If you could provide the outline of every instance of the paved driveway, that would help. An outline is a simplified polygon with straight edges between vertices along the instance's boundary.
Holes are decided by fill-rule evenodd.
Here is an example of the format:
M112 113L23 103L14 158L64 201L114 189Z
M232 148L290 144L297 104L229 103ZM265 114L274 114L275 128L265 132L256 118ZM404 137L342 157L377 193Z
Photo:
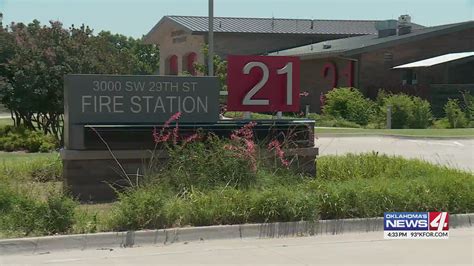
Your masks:
M316 140L316 146L320 148L319 155L371 152L369 151L376 151L382 153L393 155L400 155L407 158L419 158L433 163L445 165L456 168L472 171L474 172L474 139L430 139L386 137L370 136L365 137L321 137Z
M383 240L383 232L379 232L325 236L290 238L268 239L220 240L174 244L165 246L154 246L137 248L76 251L61 252L39 255L26 255L0 256L0 265L132 265L220 265L239 264L254 265L258 264L277 265L400 265L473 265L473 232L471 228L450 229L450 236L448 240Z

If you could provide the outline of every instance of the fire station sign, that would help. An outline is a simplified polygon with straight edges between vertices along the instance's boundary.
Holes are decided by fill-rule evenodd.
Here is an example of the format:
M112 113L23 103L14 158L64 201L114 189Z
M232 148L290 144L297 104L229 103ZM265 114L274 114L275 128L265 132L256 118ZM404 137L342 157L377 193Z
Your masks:
M172 115L178 112L182 114L180 121L185 122L216 122L218 118L218 101L219 85L216 77L190 77L168 76L131 76L109 75L67 75L65 79L65 113L70 123L156 123L165 121Z

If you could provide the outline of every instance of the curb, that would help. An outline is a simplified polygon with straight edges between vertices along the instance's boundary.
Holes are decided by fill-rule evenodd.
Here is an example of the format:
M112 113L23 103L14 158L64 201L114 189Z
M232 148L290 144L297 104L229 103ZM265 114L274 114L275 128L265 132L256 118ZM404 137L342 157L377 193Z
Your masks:
M474 139L474 137L470 136L450 136L442 137L420 136L399 135L393 134L375 134L353 133L319 133L315 132L315 136L319 138L320 137L330 138L343 137L385 137L389 138L408 139L416 139L439 140L470 140Z
M24 238L0 240L0 255L5 254L11 255L16 254L43 254L55 251L96 249L108 249L157 245L163 245L182 242L203 241L222 239L249 239L272 238L303 236L330 235L349 233L359 233L379 231L383 231L383 217L372 218L329 220L323 220L312 222L290 222L234 225L227 225L150 230L136 231L70 235ZM450 215L450 228L474 226L474 213Z

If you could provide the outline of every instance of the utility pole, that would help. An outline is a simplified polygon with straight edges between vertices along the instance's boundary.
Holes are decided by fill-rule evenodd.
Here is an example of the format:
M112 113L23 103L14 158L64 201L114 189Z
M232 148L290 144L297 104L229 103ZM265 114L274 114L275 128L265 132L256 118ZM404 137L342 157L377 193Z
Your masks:
M208 75L210 76L214 76L214 67L213 63L214 51L214 0L209 0L209 26L208 47Z
M386 117L387 115L386 127L387 129L391 129L392 127L392 105L388 105L387 108L387 113Z

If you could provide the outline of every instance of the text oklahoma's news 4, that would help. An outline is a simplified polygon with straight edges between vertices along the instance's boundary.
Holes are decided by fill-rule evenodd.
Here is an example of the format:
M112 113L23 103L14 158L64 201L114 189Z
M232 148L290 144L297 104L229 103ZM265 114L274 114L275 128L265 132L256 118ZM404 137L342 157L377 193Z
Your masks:
M384 239L449 239L449 214L446 212L386 212L384 215Z

